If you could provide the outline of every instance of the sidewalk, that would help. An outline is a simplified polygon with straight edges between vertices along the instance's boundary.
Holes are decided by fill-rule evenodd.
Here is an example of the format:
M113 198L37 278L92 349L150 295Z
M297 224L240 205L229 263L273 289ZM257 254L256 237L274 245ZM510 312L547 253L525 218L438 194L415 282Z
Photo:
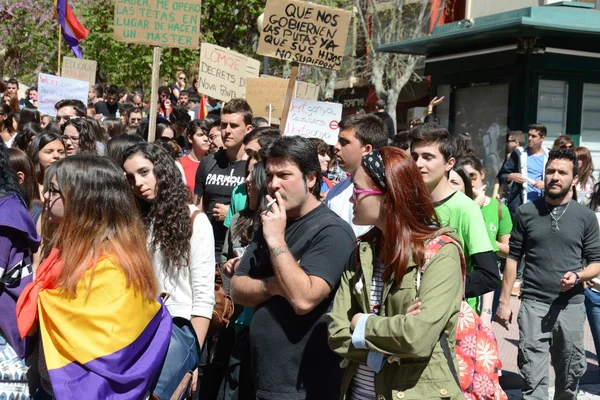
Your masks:
M520 300L515 297L511 297L511 306L513 313L513 321L508 331L503 328L497 323L492 323L492 330L496 336L499 348L499 352L503 365L501 384L511 400L520 398L521 379L517 364L518 343L519 337L518 326L516 321L520 304ZM584 340L587 358L587 370L580 383L580 393L577 399L600 399L600 370L598 364L598 360L587 320L585 326L585 335ZM550 385L553 386L554 380L554 371L551 365L549 365ZM551 399L553 392L553 388L551 387Z

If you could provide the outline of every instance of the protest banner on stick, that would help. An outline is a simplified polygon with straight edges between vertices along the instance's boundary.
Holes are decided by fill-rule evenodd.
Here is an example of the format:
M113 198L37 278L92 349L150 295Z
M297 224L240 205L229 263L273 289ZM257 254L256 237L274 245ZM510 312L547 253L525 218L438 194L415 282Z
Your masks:
M55 104L64 99L73 99L82 101L84 105L87 104L88 98L89 82L60 77L48 74L40 73L38 76L38 109L41 113L53 116L56 116Z
M80 59L73 57L64 56L62 64L61 77L87 81L91 86L95 85L97 62L93 60Z
M261 55L273 57L281 59L330 69L339 70L344 53L352 12L341 9L293 0L268 0L264 12L264 21L260 37L257 53Z
M309 138L313 137L323 139L328 145L335 145L338 139L339 125L342 114L342 105L338 103L320 102L293 98L285 126L284 135L289 136L297 135Z
M152 74L150 106L150 110L148 118L148 142L155 142L156 125L158 102L158 84L160 72L160 66L161 48L157 46L154 48L153 55Z
M208 96L224 101L228 101L234 98L241 98L245 97L245 85L247 70L247 57L238 53L222 47L207 43L202 43L200 53L199 92Z
M201 5L201 0L179 0L175 1L163 0L115 0L114 25L114 39L119 41L133 43L167 47L188 48L197 49L199 44Z
M283 135L286 124L291 103L296 83L298 72L299 66L297 62L292 62L292 67L287 91L281 119L280 124L280 131L282 135Z
M270 77L266 78L261 77L259 78L248 78L246 88L246 100L253 110L253 116L268 118L269 114L269 105L271 105L271 118L281 118L289 81L287 79Z

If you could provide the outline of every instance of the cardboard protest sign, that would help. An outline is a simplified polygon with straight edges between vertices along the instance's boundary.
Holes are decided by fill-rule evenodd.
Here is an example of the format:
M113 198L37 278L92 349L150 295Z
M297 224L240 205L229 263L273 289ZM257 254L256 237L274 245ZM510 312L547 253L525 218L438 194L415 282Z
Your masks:
M197 49L199 44L199 24L201 13L201 0L115 0L114 27L114 39L118 41L166 47L188 48Z
M335 70L339 70L344 53L351 17L351 12L335 8L292 0L268 0L264 12L264 23L259 42L257 53L263 55Z
M318 101L319 92L319 86L314 84L309 83L300 81L299 80L296 84L295 98Z
M256 60L252 58L248 57L246 67L246 77L240 80L240 85L239 89L243 94L241 97L245 99L246 94L247 80L251 78L259 77L260 67L260 61Z
M243 98L245 95L245 84L247 69L247 57L238 53L219 46L207 43L202 43L200 54L199 91L204 94L219 100L228 101L234 98Z
M88 96L89 82L40 73L38 77L38 109L41 113L53 116L56 116L56 110L54 106L56 103L64 99L73 99L82 101L84 105L87 104Z
M268 118L269 114L269 103L272 107L271 114L271 118L281 118L284 102L289 80L287 79L270 77L266 78L248 78L246 88L246 100L253 110L253 116Z
M95 85L97 62L93 60L88 60L65 56L62 61L61 76L67 78L86 81L91 85Z
M328 145L335 145L337 141L339 130L338 126L342 115L342 105L337 103L321 102L299 99L292 99L287 121L285 128L284 135L289 136L297 135L309 138L314 137L324 140Z

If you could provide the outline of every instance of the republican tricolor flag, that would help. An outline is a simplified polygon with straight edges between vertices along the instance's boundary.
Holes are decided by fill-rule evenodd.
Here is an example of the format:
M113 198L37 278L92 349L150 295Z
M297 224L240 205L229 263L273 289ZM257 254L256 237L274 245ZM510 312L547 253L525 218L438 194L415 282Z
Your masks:
M62 34L65 40L70 46L77 58L82 58L81 50L79 48L79 41L85 39L89 32L80 22L75 15L69 5L68 0L54 0L58 22L62 29Z

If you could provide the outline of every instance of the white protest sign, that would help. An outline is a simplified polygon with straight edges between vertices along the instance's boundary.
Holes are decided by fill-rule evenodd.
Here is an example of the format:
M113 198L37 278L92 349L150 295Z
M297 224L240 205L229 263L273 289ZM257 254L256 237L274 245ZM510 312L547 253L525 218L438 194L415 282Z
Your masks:
M328 145L336 145L339 131L339 124L342 114L342 105L338 103L320 102L294 98L292 100L284 133L285 136L292 136L296 135L309 138L313 137L323 139Z
M203 42L201 46L200 57L199 91L204 94L219 100L228 101L234 98L242 98L245 94L247 67L247 57L241 54L219 46Z
M55 76L48 74L40 73L38 77L38 109L41 113L53 116L56 116L55 104L64 99L73 99L82 101L85 106L88 100L88 96L89 82Z
M83 80L88 81L91 86L95 85L96 77L97 62L93 60L78 59L74 57L64 56L63 58L61 76L64 77L79 80Z

